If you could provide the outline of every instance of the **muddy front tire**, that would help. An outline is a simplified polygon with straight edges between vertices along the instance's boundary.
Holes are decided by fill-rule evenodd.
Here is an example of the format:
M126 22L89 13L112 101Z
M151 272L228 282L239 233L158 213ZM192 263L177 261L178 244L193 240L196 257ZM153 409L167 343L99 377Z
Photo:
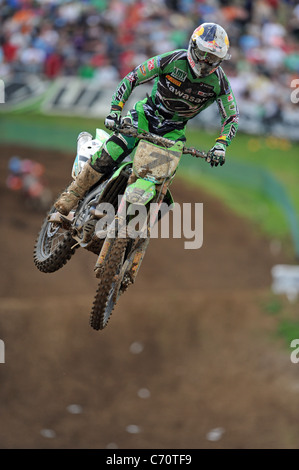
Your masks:
M90 316L90 326L96 330L103 330L107 325L120 294L120 283L118 276L121 270L125 256L126 251L128 244L128 239L124 238L115 238L112 242L104 264L93 304L92 310Z
M77 243L72 237L69 231L62 228L60 224L54 223L49 221L47 216L43 223L43 224L37 238L34 248L33 257L35 266L42 272L47 273L51 273L56 271L63 267L75 252L77 247L73 246ZM54 205L48 215L56 212Z

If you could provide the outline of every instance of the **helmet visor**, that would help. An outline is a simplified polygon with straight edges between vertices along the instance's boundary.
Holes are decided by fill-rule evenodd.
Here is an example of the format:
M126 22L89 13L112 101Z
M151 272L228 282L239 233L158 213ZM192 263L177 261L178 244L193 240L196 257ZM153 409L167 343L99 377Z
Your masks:
M203 51L202 52L192 40L191 45L191 53L192 57L195 62L196 63L200 63L198 62L205 64L208 68L210 67L211 69L215 68L219 66L223 59L222 59L215 55L209 52Z

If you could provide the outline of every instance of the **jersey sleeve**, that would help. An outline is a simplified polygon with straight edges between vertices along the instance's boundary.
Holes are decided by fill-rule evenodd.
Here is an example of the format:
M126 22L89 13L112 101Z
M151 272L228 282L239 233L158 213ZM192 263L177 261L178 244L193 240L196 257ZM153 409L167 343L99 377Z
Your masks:
M111 105L111 109L115 109L122 110L126 102L130 96L135 87L139 85L147 82L153 79L159 75L160 71L160 56L155 56L139 65L122 79L112 97Z
M218 108L221 118L221 131L220 135L216 140L216 142L221 142L228 146L232 141L236 134L238 129L239 119L239 113L237 103L233 92L229 82L227 78L223 72L220 75L220 92L217 98L217 102Z

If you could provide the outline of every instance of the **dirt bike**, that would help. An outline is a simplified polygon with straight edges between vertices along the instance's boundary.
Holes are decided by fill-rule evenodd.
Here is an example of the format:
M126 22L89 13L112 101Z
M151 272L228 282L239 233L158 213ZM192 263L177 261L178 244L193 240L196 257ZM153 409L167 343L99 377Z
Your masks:
M113 131L138 139L138 144L132 154L106 179L95 184L79 202L77 208L67 216L60 215L53 205L44 221L36 241L33 257L35 265L41 272L51 273L61 269L74 254L77 248L82 247L98 256L94 267L95 275L99 282L90 315L90 326L96 330L103 330L107 325L113 310L120 297L135 281L150 240L151 230L161 217L161 206L164 200L170 211L174 202L169 188L183 154L187 154L209 160L207 154L196 149L185 147L182 141L174 141L145 131L141 131L130 125L123 124ZM97 129L95 139L90 135L80 147L73 164L72 173L73 180L92 155L102 147L109 134L101 129ZM138 219L139 231L132 226L136 209L142 212L144 218ZM83 136L88 133L81 133L78 139Z

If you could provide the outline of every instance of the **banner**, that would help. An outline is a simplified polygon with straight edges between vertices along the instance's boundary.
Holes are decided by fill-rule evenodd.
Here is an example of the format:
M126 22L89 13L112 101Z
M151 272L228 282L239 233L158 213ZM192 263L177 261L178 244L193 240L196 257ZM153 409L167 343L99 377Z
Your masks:
M72 77L60 77L53 81L44 81L35 76L21 74L4 81L4 88L2 85L2 99L5 94L5 103L0 105L0 112L14 111L23 112L35 109L45 114L61 114L73 116L81 116L93 118L103 118L109 114L111 98L118 84L117 82L101 85L95 80ZM237 100L240 111L240 119L239 130L245 133L255 135L271 135L296 141L299 140L298 128L299 124L299 113L290 109L282 110L279 116L274 119L265 118L263 110L257 103L243 100ZM216 103L215 103L189 122L189 126L198 125L203 129L212 130L221 129L220 115ZM124 109L124 113L133 107L135 102L141 99L151 92L152 84L144 84L135 88ZM0 87L0 104L1 102L1 85Z
M25 111L29 108L34 107L39 108L39 104L41 100L45 95L49 87L48 83L33 75L21 74L16 75L16 76L0 80L0 112L4 112L18 110L23 110Z

